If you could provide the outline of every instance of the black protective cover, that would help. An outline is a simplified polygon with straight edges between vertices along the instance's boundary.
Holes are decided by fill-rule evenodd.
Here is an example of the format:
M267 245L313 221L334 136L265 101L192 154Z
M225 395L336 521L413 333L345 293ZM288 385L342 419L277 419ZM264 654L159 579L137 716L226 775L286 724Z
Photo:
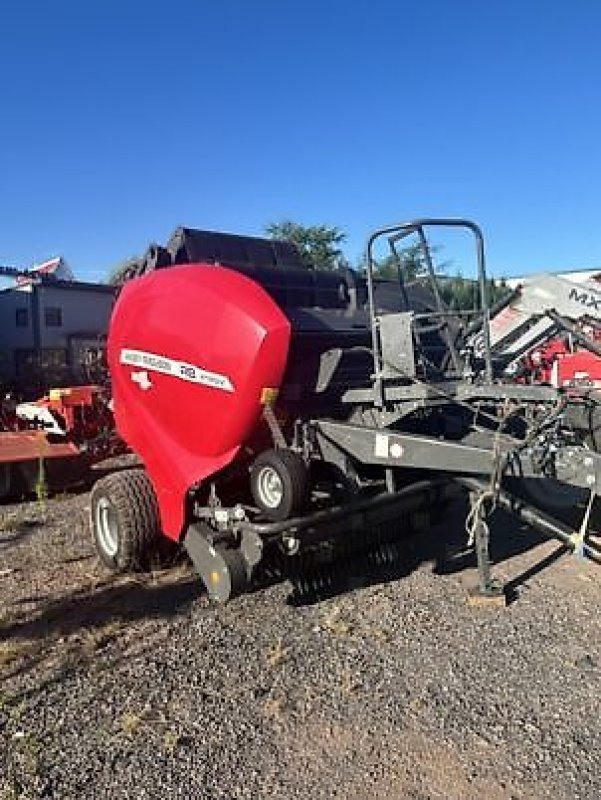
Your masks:
M291 320L292 340L283 392L289 409L301 413L339 415L341 397L348 388L369 386L373 365L371 350L371 325L368 311L366 282L363 276L351 269L316 270L304 265L296 246L289 242L183 227L177 227L165 246L151 245L144 256L132 263L126 278L136 277L155 270L188 263L217 264L242 272L258 283L269 293ZM401 288L397 280L376 280L374 288L375 313L407 311L426 313L437 307L430 289L418 281ZM421 346L428 350L430 359L440 361L444 356L445 346L436 332L422 341ZM322 359L331 350L341 351L341 356L326 385L322 387Z

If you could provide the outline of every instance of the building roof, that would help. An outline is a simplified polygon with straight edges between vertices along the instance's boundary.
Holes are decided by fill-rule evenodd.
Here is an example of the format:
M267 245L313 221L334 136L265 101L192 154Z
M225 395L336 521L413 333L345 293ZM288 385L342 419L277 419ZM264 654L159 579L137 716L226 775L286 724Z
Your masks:
M88 291L114 295L119 288L108 284L88 282L72 280L62 280L54 278L43 277L42 279L36 282L36 286L40 286L46 289L73 290L78 291L84 290Z
M62 257L56 257L35 265L24 275L20 275L16 277L17 285L22 286L30 283L40 277L54 277L57 279L70 281L74 279L74 273Z

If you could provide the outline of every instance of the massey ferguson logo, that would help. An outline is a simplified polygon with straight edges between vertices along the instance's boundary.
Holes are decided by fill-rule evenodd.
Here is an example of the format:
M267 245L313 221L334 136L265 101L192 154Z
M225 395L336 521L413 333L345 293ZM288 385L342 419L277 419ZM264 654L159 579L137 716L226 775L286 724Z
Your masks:
M576 288L571 288L569 294L569 299L577 302L589 309L599 312L601 311L601 295L595 296L586 291L580 291Z
M149 352L131 349L122 349L120 355L120 363L125 365L140 368L136 371L131 373L131 380L138 384L141 389L145 391L152 388L153 384L149 373L161 373L190 383L201 384L208 387L228 392L234 392L234 386L228 376L213 372L192 364Z

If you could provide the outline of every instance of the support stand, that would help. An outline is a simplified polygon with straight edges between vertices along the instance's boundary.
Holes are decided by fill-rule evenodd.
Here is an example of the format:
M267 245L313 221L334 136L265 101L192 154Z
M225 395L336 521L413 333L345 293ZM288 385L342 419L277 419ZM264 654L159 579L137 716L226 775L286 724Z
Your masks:
M505 606L507 601L503 584L498 580L492 577L489 547L489 528L485 517L486 513L481 497L478 493L470 492L470 499L471 508L470 515L477 561L478 577L478 586L471 590L469 594L469 602L473 605L482 605Z

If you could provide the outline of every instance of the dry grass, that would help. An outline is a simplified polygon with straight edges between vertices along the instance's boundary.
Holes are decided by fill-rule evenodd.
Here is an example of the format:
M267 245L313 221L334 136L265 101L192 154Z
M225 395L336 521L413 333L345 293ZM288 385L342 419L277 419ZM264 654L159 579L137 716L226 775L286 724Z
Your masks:
M85 628L80 632L69 637L63 637L57 636L45 642L48 660L55 655L59 656L59 665L61 670L74 669L92 664L100 651L117 638L124 627L120 622L112 621L100 626Z
M168 753L173 754L180 744L182 740L182 738L179 733L171 729L167 729L163 735L163 747Z
M277 720L281 718L287 706L287 701L285 697L280 695L281 696L268 697L263 704L263 713L268 719Z
M0 514L0 533L11 533L17 531L22 527L35 523L23 509L18 511L8 512L4 512Z
M266 657L267 664L272 668L275 669L280 667L287 661L289 652L288 648L284 647L281 637L268 651Z
M177 562L178 556L173 556L175 563L166 565L156 562L151 568L144 581L147 585L155 586L170 585L175 584L189 580L194 573L190 563L186 561Z
M391 635L389 631L379 626L369 626L366 630L367 634L371 637L377 640L382 642L386 642L391 639Z
M27 660L41 668L45 664L48 669L58 670L59 674L93 663L99 652L118 637L124 626L120 623L113 621L100 626L89 628L70 636L61 636L59 631L38 641L30 639L0 642L0 671L12 669L22 661L28 667Z
M322 630L340 638L349 637L371 638L382 643L390 641L391 637L390 631L381 625L363 617L359 620L353 620L343 617L341 608L337 606L333 606L324 614L318 627Z
M124 736L131 739L144 730L144 735L150 737L169 754L173 755L179 746L188 741L189 737L182 733L176 721L169 719L173 710L169 707L162 709L153 709L147 707L141 710L128 709L121 714L116 722L117 736Z
M71 499L73 495L69 492L65 490L53 493L52 496L52 502L65 502Z
M0 570L0 579L3 578L9 577L19 571L17 568L12 568L8 567L10 568L4 568Z
M5 642L0 642L0 667L6 667L23 658L30 654L34 648L34 643L27 641L7 641Z
M419 714L425 709L427 705L427 701L424 697L420 696L416 696L409 701L408 708L415 714Z
M344 669L340 675L340 690L343 695L348 696L357 692L361 687L361 682L358 676L352 673L349 669Z
M124 627L122 623L115 621L111 621L101 626L85 629L82 634L81 639L81 647L84 653L92 656L98 651L102 649L117 637Z
M131 737L138 733L145 724L144 718L140 715L129 711L121 715L119 722L120 731L127 736Z
M334 606L323 618L321 622L321 626L323 629L336 636L344 637L352 634L355 628L354 623L348 620L342 619L340 615L340 608Z

